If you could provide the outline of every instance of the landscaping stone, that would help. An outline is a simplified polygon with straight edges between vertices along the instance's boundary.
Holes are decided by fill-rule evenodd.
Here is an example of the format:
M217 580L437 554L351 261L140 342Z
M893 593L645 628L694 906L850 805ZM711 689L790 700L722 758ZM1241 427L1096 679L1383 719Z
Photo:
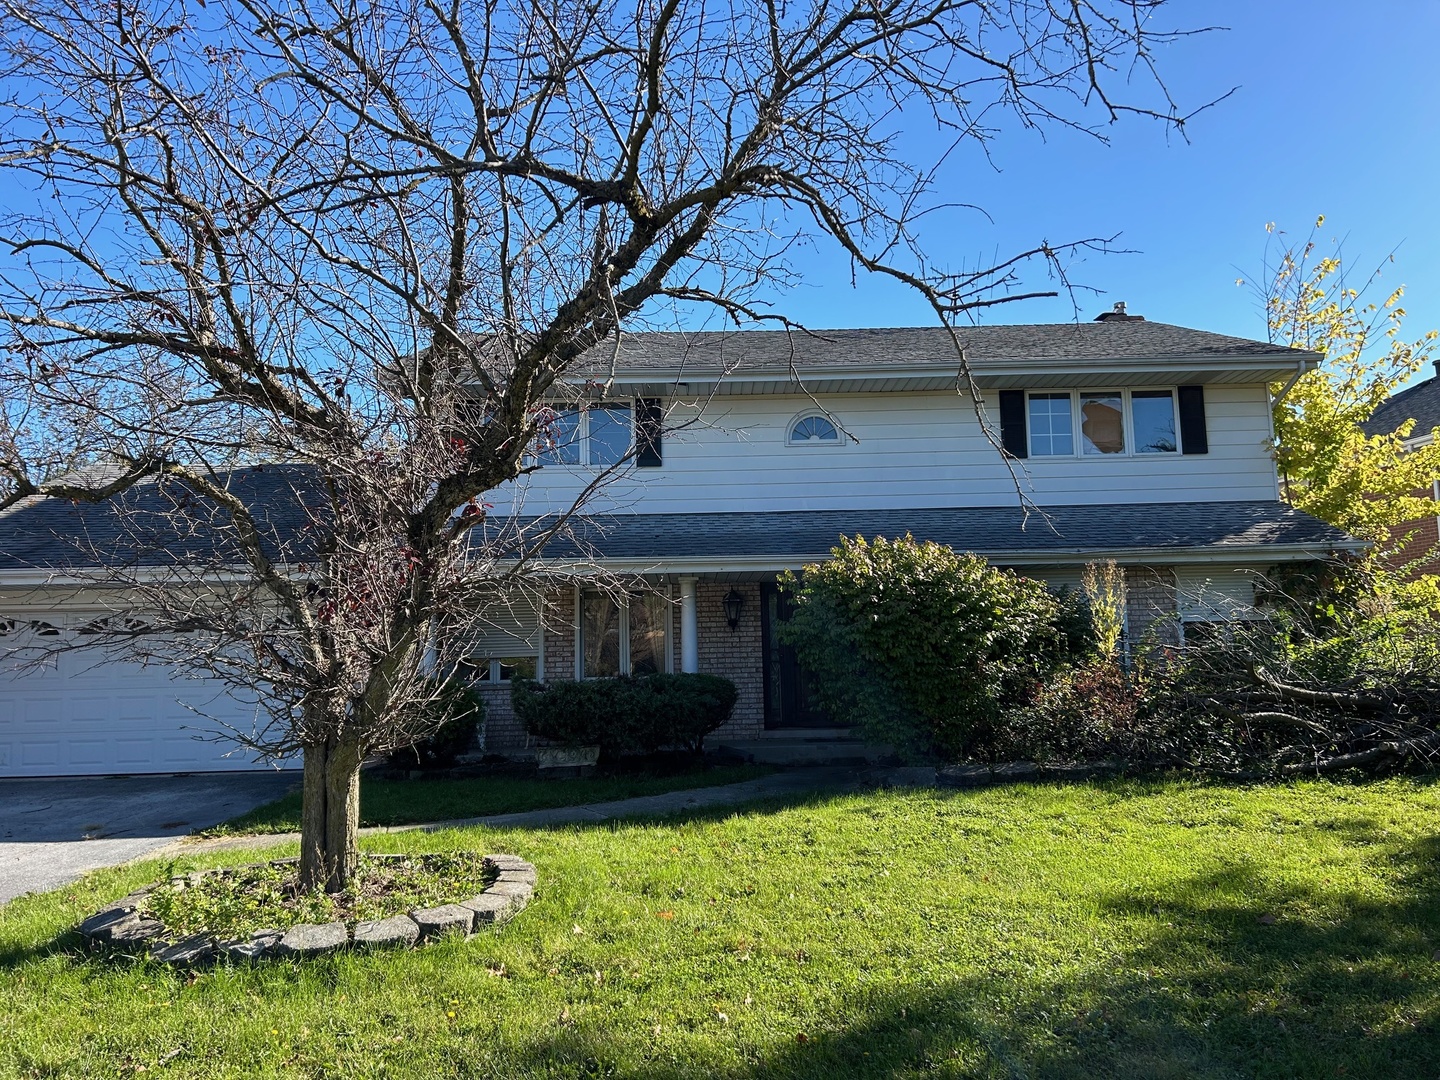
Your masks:
M165 963L192 964L213 956L217 951L214 941L208 934L196 933L171 944L159 940L152 945L151 954L153 959Z
M461 901L460 905L469 909L474 913L474 921L477 926L484 924L499 924L505 922L525 906L526 900L520 897L498 894L487 891L467 900Z
M323 954L345 947L349 940L344 922L337 921L325 924L299 924L288 929L275 947L276 954L282 956L307 956Z
M418 927L419 937L423 940L428 940L450 933L457 932L468 935L472 930L475 914L470 908L457 904L447 904L434 908L411 911L410 916Z
M100 911L83 921L78 928L78 932L86 937L108 941L111 929L126 920L133 918L133 908L123 908L117 906Z
M398 946L411 946L415 944L420 935L420 926L405 913L382 920L362 921L356 924L353 936L353 943L358 948L368 948Z
M177 940L167 934L163 922L138 909L155 885L136 891L90 916L79 925L78 931L90 941L136 951L147 951L157 961L179 965L196 964L220 955L236 960L252 961L273 956L298 957L329 953L352 944L345 922L297 925L283 932L276 929L257 930L247 937L221 941L201 932ZM404 946L454 933L468 935L479 926L499 926L524 908L532 895L538 878L534 865L514 855L501 854L484 857L498 877L480 893L470 899L382 919L358 922L352 938L355 947ZM193 886L211 871L197 871L171 878L171 884L183 888ZM409 855L382 855L374 858L409 859ZM291 859L256 866L294 863Z
M238 939L223 943L220 950L233 959L251 961L260 959L273 952L283 936L280 930L265 929L254 932L248 939Z
M533 886L527 882L517 881L497 880L484 891L490 894L518 897L527 902L533 892Z
M101 935L96 935L96 940L104 940L119 948L133 948L145 946L151 941L162 936L165 930L164 924L158 920L132 913L126 919L112 925Z
M509 854L493 854L486 856L486 861L502 871L507 870L515 870L534 869L533 865L517 856Z

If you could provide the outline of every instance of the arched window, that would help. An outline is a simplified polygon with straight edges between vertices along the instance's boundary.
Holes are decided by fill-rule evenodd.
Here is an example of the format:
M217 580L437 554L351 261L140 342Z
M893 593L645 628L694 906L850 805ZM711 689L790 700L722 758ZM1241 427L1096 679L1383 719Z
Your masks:
M788 445L838 445L840 441L839 431L834 423L824 415L811 413L801 416L792 422L787 438Z

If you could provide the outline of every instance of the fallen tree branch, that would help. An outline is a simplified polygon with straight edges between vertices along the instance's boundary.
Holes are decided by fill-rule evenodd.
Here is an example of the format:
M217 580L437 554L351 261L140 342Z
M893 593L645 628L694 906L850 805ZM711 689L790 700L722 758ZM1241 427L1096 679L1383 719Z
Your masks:
M1348 768L1370 765L1388 758L1400 758L1440 749L1440 732L1424 738L1383 742L1368 750L1321 759L1312 763L1283 766L1280 771L1286 775L1332 772Z

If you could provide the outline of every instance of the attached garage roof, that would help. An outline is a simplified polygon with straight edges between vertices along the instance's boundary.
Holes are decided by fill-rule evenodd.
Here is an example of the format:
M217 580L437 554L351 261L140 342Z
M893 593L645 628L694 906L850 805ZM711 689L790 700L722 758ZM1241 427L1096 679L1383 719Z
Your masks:
M218 540L214 527L224 512L177 481L158 482L145 479L123 494L103 503L72 502L44 496L26 498L0 515L0 570L60 569L112 565L152 567L236 562L239 554ZM297 465L266 465L233 469L221 475L222 482L252 508L262 532L262 539L272 558L294 560L310 557L315 545L309 522L325 503L313 469ZM184 532L177 531L176 522L184 522Z

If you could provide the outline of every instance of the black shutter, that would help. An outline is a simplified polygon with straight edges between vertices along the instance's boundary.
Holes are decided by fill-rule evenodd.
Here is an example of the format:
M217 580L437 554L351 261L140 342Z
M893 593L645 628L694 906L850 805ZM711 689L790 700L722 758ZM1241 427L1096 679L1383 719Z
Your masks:
M1183 455L1208 454L1208 440L1203 386L1196 385L1178 387L1179 420Z
M635 401L636 467L660 467L662 463L662 441L664 413L661 398L642 398Z
M1028 457L1028 441L1026 423L1025 394L1024 390L1002 390L999 394L999 405L1002 449L1011 457L1023 459Z

